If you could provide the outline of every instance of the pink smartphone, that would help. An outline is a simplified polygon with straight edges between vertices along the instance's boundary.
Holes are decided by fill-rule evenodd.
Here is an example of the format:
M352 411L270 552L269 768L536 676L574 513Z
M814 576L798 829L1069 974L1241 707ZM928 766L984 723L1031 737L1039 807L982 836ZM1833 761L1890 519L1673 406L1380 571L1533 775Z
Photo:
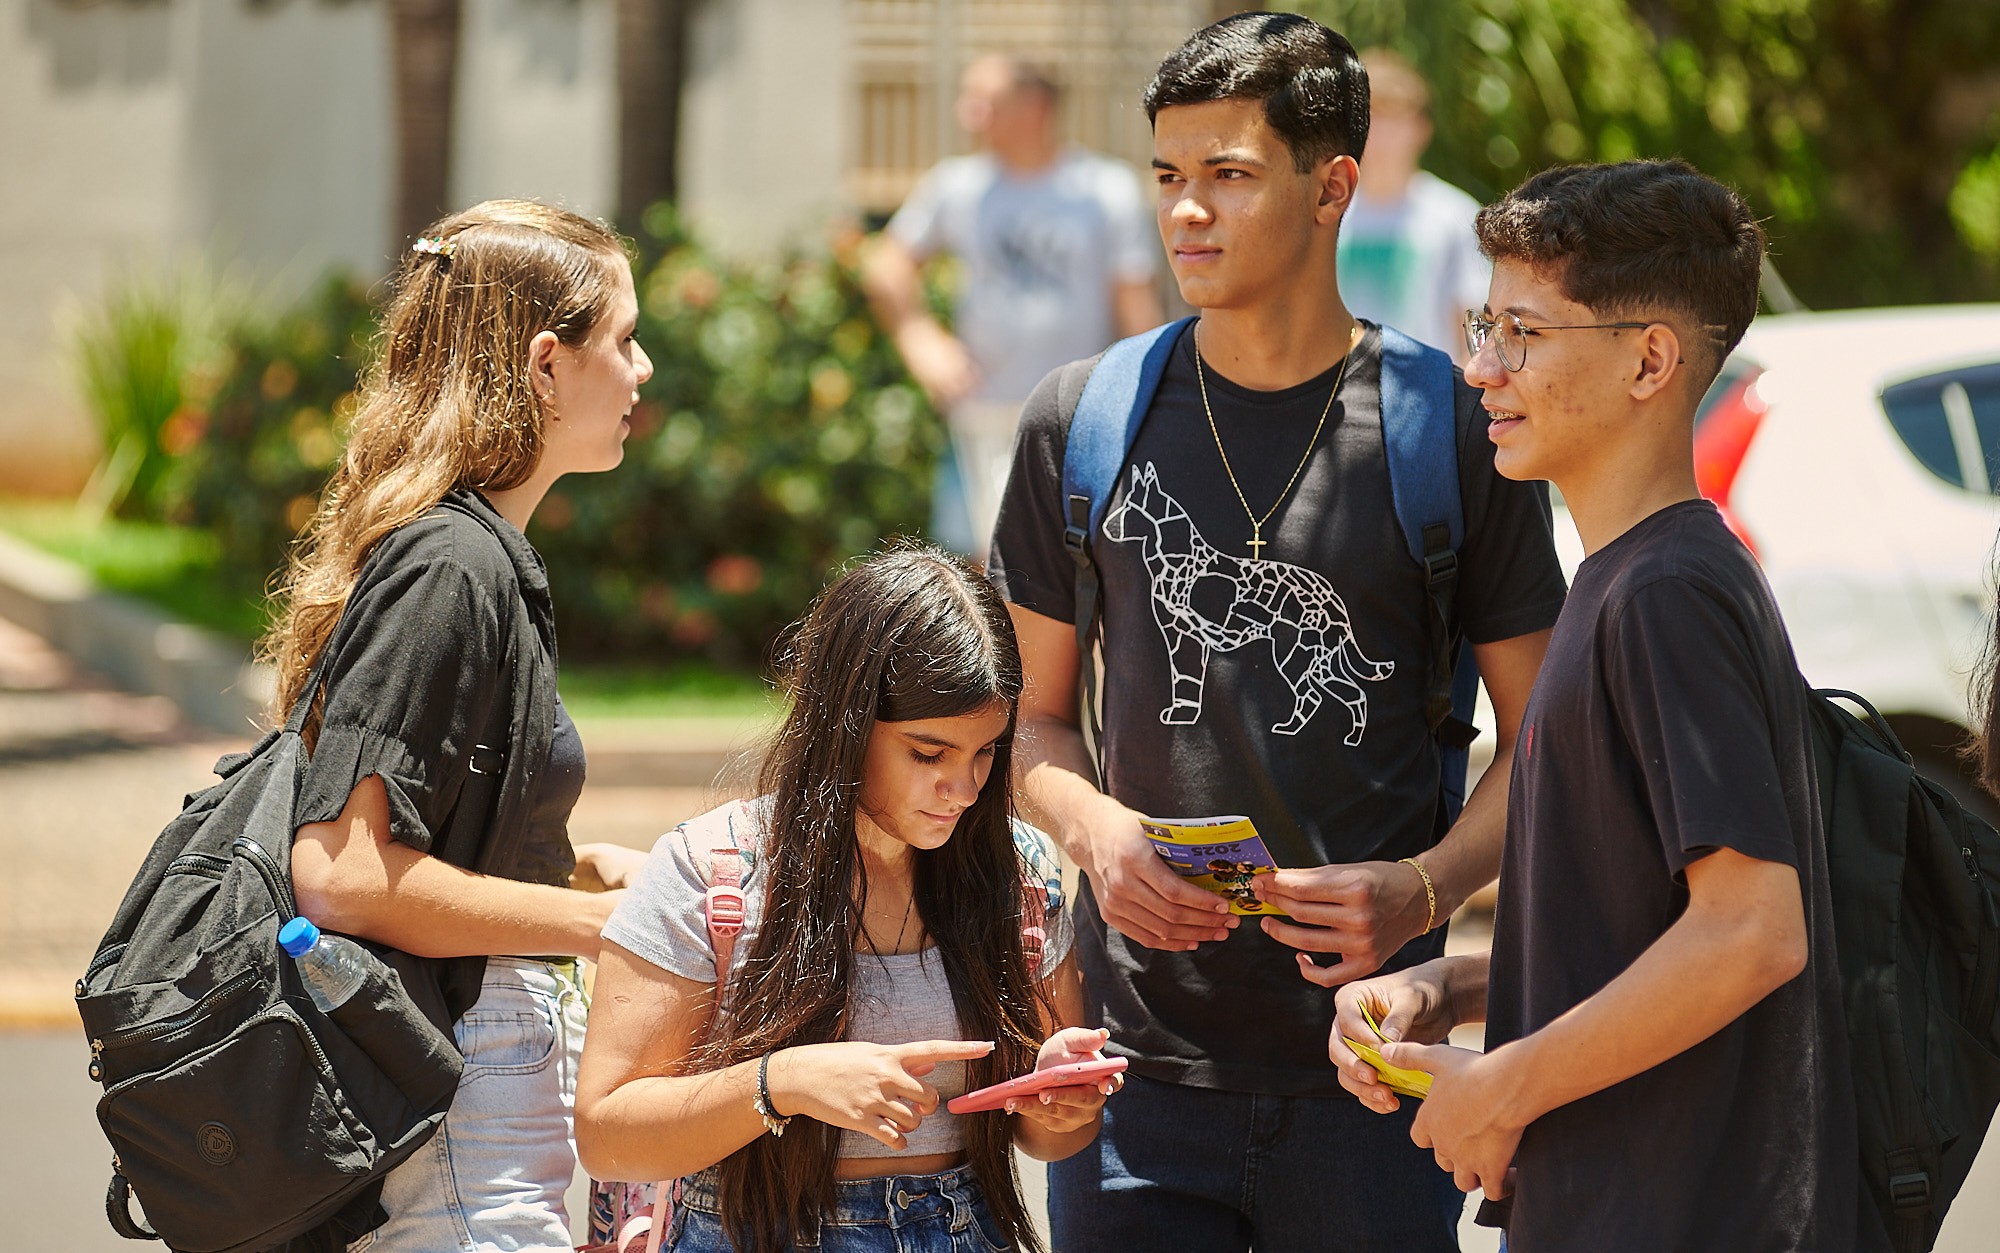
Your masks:
M952 1113L959 1114L999 1109L1011 1098L1036 1094L1045 1090L1066 1087L1092 1086L1103 1079L1127 1070L1128 1060L1123 1057L1111 1057L1061 1065L1039 1070L951 1099L945 1107Z

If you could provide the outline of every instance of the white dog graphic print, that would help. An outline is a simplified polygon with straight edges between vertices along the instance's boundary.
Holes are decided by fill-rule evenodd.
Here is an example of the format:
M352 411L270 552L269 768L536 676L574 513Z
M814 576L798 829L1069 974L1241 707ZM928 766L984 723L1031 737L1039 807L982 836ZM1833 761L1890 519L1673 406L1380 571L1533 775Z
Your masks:
M1102 533L1113 541L1138 543L1151 579L1154 616L1165 639L1173 675L1170 705L1159 714L1162 724L1191 724L1200 718L1206 669L1211 651L1237 649L1261 640L1269 640L1277 668L1294 695L1291 715L1271 730L1277 735L1298 735L1329 694L1346 706L1354 720L1344 743L1359 745L1366 730L1368 706L1363 683L1383 681L1393 672L1394 663L1372 661L1358 649L1345 605L1326 577L1300 566L1268 560L1252 560L1224 553L1204 540L1179 502L1160 487L1155 466L1134 467L1127 499L1106 514Z

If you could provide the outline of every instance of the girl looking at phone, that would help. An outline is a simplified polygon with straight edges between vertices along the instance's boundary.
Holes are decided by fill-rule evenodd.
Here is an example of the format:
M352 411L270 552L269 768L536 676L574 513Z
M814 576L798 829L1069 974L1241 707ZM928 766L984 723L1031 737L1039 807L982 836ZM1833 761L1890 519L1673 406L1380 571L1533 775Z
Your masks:
M959 1251L1039 1247L1021 1197L1010 1150L1053 1161L1079 1151L1096 1136L1103 1101L1119 1079L1011 1100L1002 1110L954 1116L941 1107L950 1097L1039 1068L1095 1059L1107 1035L1080 1027L1083 1001L1051 843L1011 817L1010 753L1023 672L1011 624L999 598L969 567L933 548L880 554L852 568L825 592L796 632L786 678L790 710L763 767L759 800L730 803L663 837L606 929L576 1107L580 1157L596 1178L640 1181L686 1176L667 1248L768 1253L814 1243L826 1253L882 1249ZM720 971L703 912L717 863L741 862L746 921L727 971Z

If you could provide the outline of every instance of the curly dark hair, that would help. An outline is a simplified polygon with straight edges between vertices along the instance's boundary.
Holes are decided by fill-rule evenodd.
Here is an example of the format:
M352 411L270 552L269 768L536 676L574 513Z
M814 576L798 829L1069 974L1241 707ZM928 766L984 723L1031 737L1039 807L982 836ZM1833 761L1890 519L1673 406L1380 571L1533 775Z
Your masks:
M1492 261L1520 261L1557 282L1564 297L1612 319L1659 312L1675 325L1696 376L1705 386L1740 340L1757 310L1766 235L1741 196L1677 158L1556 167L1534 176L1477 215L1476 230L1482 252Z

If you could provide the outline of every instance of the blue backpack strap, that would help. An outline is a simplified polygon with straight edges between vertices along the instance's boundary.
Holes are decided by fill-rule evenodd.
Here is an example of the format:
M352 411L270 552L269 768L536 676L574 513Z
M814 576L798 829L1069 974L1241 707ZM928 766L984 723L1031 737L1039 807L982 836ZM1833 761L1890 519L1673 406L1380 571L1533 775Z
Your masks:
M1185 318L1113 344L1092 369L1080 395L1068 431L1062 467L1062 493L1065 521L1064 544L1075 566L1075 625L1087 723L1093 752L1101 753L1102 733L1097 710L1096 672L1093 654L1098 618L1099 586L1090 544L1101 524L1109 498L1179 339L1195 319Z
M1411 556L1425 571L1427 605L1425 718L1440 746L1444 823L1454 822L1464 800L1468 747L1477 732L1471 721L1479 679L1470 648L1461 648L1455 607L1459 555L1465 529L1458 459L1453 368L1449 356L1385 325L1382 329L1382 420L1394 509Z

